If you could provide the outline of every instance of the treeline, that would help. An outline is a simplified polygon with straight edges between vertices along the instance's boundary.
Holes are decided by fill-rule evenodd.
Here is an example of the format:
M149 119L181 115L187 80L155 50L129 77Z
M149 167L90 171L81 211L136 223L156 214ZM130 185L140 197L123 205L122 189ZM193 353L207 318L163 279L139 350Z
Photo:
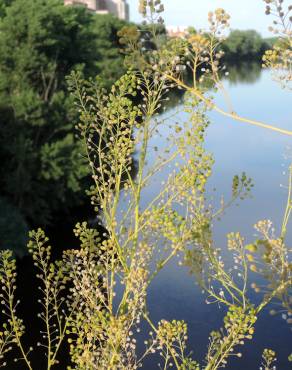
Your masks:
M89 186L88 168L81 154L82 150L80 141L74 136L76 120L72 100L67 90L66 77L73 70L79 70L85 78L99 78L106 89L120 76L124 73L124 56L120 50L118 33L127 23L109 15L96 15L82 6L64 6L63 0L0 0L0 198L0 248L23 244L24 236L29 227L48 225L58 215L63 218L70 218L75 209L88 203L84 190ZM223 45L226 60L233 63L242 61L260 59L264 51L271 46L271 40L262 39L256 31L232 31ZM150 34L145 26L140 27L145 47L153 48ZM160 25L157 30L159 42L164 43L167 39L165 28Z
M271 49L277 38L264 38L257 32L253 30L232 30L226 40L222 44L222 48L225 53L224 59L226 62L235 63L251 61L261 61L263 55L265 51Z
M221 44L221 48L225 53L224 57L224 61L228 63L238 63L252 61L261 61L265 51L271 49L273 45L278 41L277 37L267 38L263 38L260 33L254 30L231 30L229 34L225 40ZM188 27L188 34L196 34L197 32L194 27Z
M16 238L22 240L19 230L26 230L25 223L31 227L37 225L47 225L58 212L69 217L71 210L83 203L88 179L88 170L81 155L80 141L75 139L74 130L76 119L71 98L67 90L66 77L73 70L79 70L85 78L98 76L104 86L108 87L124 72L123 59L120 49L117 33L126 23L110 15L97 15L87 11L83 6L63 6L63 0L0 0L0 195L0 247L10 247L7 242ZM15 225L11 224L12 220L9 214L14 215Z

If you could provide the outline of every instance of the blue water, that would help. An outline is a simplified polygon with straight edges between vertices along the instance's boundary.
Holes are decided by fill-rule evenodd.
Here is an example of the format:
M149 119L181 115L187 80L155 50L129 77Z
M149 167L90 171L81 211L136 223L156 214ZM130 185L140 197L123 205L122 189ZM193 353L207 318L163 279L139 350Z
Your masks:
M226 244L226 233L233 231L240 231L247 241L254 239L255 231L252 226L260 219L272 219L277 231L281 225L287 194L287 170L292 158L292 143L289 137L244 123L233 121L214 112L209 112L211 123L207 131L205 148L214 154L215 162L213 173L209 185L209 194L213 193L210 189L217 188L213 195L215 205L220 199L221 194L228 197L231 191L232 177L244 171L252 178L254 183L253 198L241 202L238 207L234 206L229 209L221 220L214 225L214 238L217 245L223 248ZM194 358L203 362L207 349L209 331L221 328L224 310L216 305L206 305L204 296L195 282L194 277L189 274L186 268L178 266L178 261L172 261L154 280L149 291L148 306L152 319L156 322L163 318L168 320L177 319L187 321L189 334L188 347ZM264 71L248 81L225 81L225 85L232 98L233 108L238 114L291 130L292 126L292 104L291 93L282 89L272 80L269 71ZM261 314L256 325L256 333L253 341L240 348L243 358L230 360L227 368L242 370L260 368L261 354L264 348L271 348L277 352L277 369L285 370L292 368L287 359L292 350L292 331L280 316L271 317L268 311L270 307ZM146 204L158 190L159 184L167 175L169 169L161 172L153 183L144 191L142 201ZM184 120L188 117L182 112L183 107L178 104L162 115L169 124L177 120ZM171 131L165 123L160 130L160 134L153 138L151 144L163 148ZM146 361L143 368L149 370L156 369L158 360L154 357ZM225 101L221 94L217 94L215 99L217 104L224 108ZM157 153L150 150L148 157L149 164L153 161ZM291 231L286 239L291 243ZM260 298L253 294L254 301ZM176 117L166 118L175 114Z

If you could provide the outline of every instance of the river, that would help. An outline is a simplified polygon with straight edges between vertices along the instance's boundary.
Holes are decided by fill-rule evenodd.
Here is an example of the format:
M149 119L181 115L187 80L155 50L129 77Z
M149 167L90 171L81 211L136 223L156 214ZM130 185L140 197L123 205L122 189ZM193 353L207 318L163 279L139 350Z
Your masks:
M205 147L214 155L215 163L207 192L217 203L221 195L228 196L231 190L232 177L244 171L252 178L255 185L252 193L253 197L242 202L237 206L232 206L214 226L214 239L216 244L224 249L226 244L226 234L233 231L240 231L247 241L254 240L255 232L253 225L258 221L264 219L272 220L276 229L280 228L287 197L287 170L292 158L291 138L286 136L244 123L237 122L213 112L209 112L210 125L207 131ZM209 332L222 327L222 320L225 311L217 305L206 305L204 296L196 284L194 277L189 274L186 268L180 267L175 259L157 276L150 287L148 299L148 306L153 321L178 319L187 321L189 334L188 349L193 352L193 357L203 363L207 349ZM239 70L231 69L229 77L223 82L232 100L233 110L240 115L258 120L291 130L292 126L292 106L291 93L282 89L272 78L268 70L263 71L251 65ZM242 370L259 368L264 348L271 348L277 352L277 368L283 370L292 368L287 359L291 352L292 334L291 329L280 315L271 317L267 308L260 316L256 325L256 333L254 339L242 347L242 359L235 358L229 361L227 368ZM173 106L160 118L166 118L172 116L167 123L186 120L187 116L180 102L176 101ZM170 133L169 125L163 124L160 129L160 134L153 138L149 146L163 148ZM144 192L142 202L146 204L157 191L157 182L153 182ZM158 358L154 357L146 361L143 368L149 370L157 368ZM221 93L216 93L215 100L219 106L224 107L225 101ZM148 162L152 163L158 153L150 150L148 154ZM140 339L147 337L148 328L144 327ZM159 181L167 177L167 171L163 171L159 176ZM255 293L250 293L255 303L259 298ZM291 231L286 239L291 243ZM217 188L213 196L212 188Z
M207 130L205 148L214 155L215 163L208 187L208 198L217 205L222 195L229 197L233 176L245 171L254 181L253 198L245 200L238 205L231 207L221 219L214 224L214 241L220 247L226 250L226 233L239 230L248 242L254 239L255 232L252 226L260 219L271 219L276 229L280 228L287 196L287 170L292 158L292 143L289 137L244 123L237 122L209 111L210 124ZM203 364L207 349L209 332L220 329L225 311L222 307L205 303L205 298L193 277L186 268L178 265L178 260L173 260L158 275L149 287L148 306L153 321L178 319L187 321L188 327L188 351L193 351L193 358ZM233 104L233 110L238 114L291 130L292 124L292 103L289 91L282 90L272 79L269 71L262 71L254 65L248 65L243 68L230 68L228 77L224 82ZM254 339L242 348L243 357L230 360L227 369L238 370L259 369L261 361L261 355L264 348L271 348L277 352L277 369L284 370L292 369L287 359L291 351L292 336L291 329L280 315L270 317L269 306L260 316L256 324L256 331ZM183 95L171 100L166 111L159 117L167 121L160 127L160 133L151 139L150 147L163 148L170 133L169 125L176 121L183 121L188 118L182 106ZM36 301L32 303L31 297L36 288L36 283L31 284L31 261L27 257L18 261L20 269L19 292L25 298L21 310L24 317L39 309ZM172 167L158 174L158 178L143 191L142 203L146 204L158 190L157 186L165 179ZM143 369L150 370L158 368L159 358L155 355L145 361ZM149 328L144 324L137 338L140 344L138 348L142 350L143 342L148 336ZM67 226L66 230L60 229L53 244L71 245L71 241L64 244L63 239L68 233ZM39 328L36 323L30 327L29 335L32 339L38 335ZM225 101L222 94L216 93L215 100L219 106L224 107ZM148 163L152 163L157 155L156 151L150 149L147 156ZM251 298L255 303L260 297L251 292ZM292 236L291 230L286 237L291 246Z

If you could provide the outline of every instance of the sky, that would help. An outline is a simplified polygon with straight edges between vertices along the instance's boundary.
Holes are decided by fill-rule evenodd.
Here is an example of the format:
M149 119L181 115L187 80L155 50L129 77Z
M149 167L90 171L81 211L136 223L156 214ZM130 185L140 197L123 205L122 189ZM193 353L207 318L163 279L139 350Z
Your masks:
M165 7L165 11L163 17L167 26L193 26L198 29L202 28L207 29L207 15L210 10L214 10L217 8L224 8L231 16L231 29L254 29L261 33L264 36L272 36L267 29L273 20L270 16L265 16L265 5L263 0L162 0ZM138 22L142 19L137 10L139 0L127 0L130 6L130 15L131 21Z

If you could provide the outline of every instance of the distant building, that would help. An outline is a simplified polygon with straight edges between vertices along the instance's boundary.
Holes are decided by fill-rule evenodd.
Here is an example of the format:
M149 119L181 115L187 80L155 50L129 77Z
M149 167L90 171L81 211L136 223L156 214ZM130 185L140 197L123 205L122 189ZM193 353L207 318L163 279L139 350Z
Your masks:
M188 36L189 32L187 27L171 26L167 26L169 27L166 27L167 33L169 37L184 38Z
M112 14L121 19L129 21L129 6L126 0L64 0L64 5L72 5L77 4L86 6L89 10L93 11L98 14Z

